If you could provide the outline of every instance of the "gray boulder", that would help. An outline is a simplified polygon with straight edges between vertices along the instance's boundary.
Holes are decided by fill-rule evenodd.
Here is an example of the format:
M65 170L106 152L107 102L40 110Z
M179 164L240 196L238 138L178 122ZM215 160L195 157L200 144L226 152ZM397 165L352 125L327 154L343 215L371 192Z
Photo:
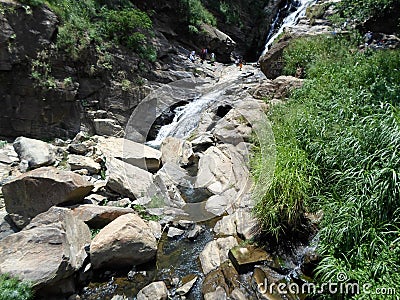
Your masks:
M32 221L25 229L17 233L11 234L0 241L0 273L7 273L15 277L32 282L34 289L40 289L44 287L49 288L72 276L74 272L80 269L87 255L85 251L85 245L90 244L90 231L87 225L72 215L69 209L53 207L48 211L37 216Z
M155 258L157 250L157 242L150 227L136 214L131 213L119 217L102 229L93 240L90 247L90 252L91 262L94 269L98 269L108 267L112 268L130 266L141 264L149 261Z
M137 300L166 300L168 297L168 291L166 286L164 282L162 281L157 281L159 282L154 282L148 285L141 290L139 292L137 296Z
M37 168L43 166L47 166L52 165L55 161L55 157L54 148L50 145L45 142L39 140L22 137L18 137L13 144L14 148L18 155L21 162L27 162L29 169Z
M17 226L21 228L27 224L34 217L40 213L47 211L50 207L60 204L76 204L83 200L86 195L93 189L93 185L81 176L69 171L64 171L51 167L43 167L26 173L6 183L2 188L5 201L6 209Z

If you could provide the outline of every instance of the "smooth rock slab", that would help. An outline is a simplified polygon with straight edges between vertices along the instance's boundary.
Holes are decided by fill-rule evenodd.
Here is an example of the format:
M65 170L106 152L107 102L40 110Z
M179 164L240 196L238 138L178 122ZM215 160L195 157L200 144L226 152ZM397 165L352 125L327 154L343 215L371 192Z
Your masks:
M137 295L137 300L166 300L168 297L168 291L166 286L164 282L162 281L157 281L159 282L154 282L141 289Z
M98 148L108 157L117 158L125 162L134 166L150 172L156 172L160 167L161 161L161 157L162 153L158 150L152 148L143 144L134 142L126 139L121 138L109 137L110 138L99 137L99 141Z
M34 217L40 213L47 211L51 207L60 204L75 204L81 201L93 189L93 185L83 177L70 171L64 171L51 167L43 167L26 173L8 182L1 188L4 196L7 211L17 226L21 228L27 224Z
M91 262L94 269L98 269L107 267L114 268L130 266L141 264L150 261L156 256L157 246L157 242L150 227L136 214L127 214L117 218L101 230L92 241L90 249Z
M251 245L245 246L238 246L233 248L229 250L229 257L236 269L240 273L244 273L248 272L252 270L255 264L261 264L268 260L273 260L273 258L264 250L260 248L255 247Z

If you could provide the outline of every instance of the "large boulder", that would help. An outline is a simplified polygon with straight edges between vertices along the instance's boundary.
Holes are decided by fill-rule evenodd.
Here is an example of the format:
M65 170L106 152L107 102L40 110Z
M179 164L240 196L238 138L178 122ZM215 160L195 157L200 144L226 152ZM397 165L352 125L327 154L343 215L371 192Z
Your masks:
M134 213L134 210L130 208L119 207L105 206L101 206L90 204L84 204L73 208L72 211L73 215L87 224L92 228L103 228L111 222L122 215L130 213Z
M48 288L72 276L74 272L80 269L87 255L85 251L85 246L89 244L91 236L88 226L83 222L73 216L69 209L53 207L48 211L37 216L32 221L26 228L19 232L9 235L0 241L0 273L4 274L7 273L18 278L32 282L34 289Z
M231 236L224 238L219 238L208 243L200 254L199 257L202 269L204 274L207 274L213 270L217 268L224 262L228 260L228 254L229 250L238 245L236 238Z
M156 256L157 248L157 242L150 227L136 214L131 213L121 216L114 220L100 231L93 240L90 247L91 262L94 269L98 269L106 267L116 268L141 264L150 261Z
M47 166L53 164L55 161L55 155L53 147L45 142L39 140L22 137L18 137L13 144L14 148L18 155L21 162L26 162L31 169L36 168L43 166Z
M99 137L98 148L108 157L117 158L127 163L142 169L147 170L151 172L155 172L160 168L161 158L161 152L143 144L134 142L127 139L111 137L106 138L102 137Z
M87 170L90 174L95 174L99 173L101 169L101 165L97 162L95 162L93 158L79 155L71 154L68 157L68 161L67 161L71 168L71 170L79 170L83 169Z
M145 196L153 185L153 179L152 174L144 170L125 162L115 158L109 158L106 162L106 164L109 174L107 185L108 188L124 196L129 197L135 199Z
M168 137L162 142L161 147L162 156L161 158L163 164L170 163L174 163L178 165L187 165L193 158L194 153L193 152L191 143L181 139L173 137Z
M62 204L74 204L78 203L93 189L93 185L83 177L70 171L64 171L51 167L43 167L26 173L8 182L1 188L4 196L7 211L15 223L19 227L23 227L34 217L40 213L47 211L51 206Z
M168 291L166 285L163 281L157 281L159 282L154 282L148 285L139 291L138 295L137 296L137 300L164 300L168 299Z

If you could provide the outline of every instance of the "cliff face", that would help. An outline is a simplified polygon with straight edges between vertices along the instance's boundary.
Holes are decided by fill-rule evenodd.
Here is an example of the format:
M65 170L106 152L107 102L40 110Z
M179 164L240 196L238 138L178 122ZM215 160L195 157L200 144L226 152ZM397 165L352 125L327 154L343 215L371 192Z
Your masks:
M79 131L80 121L79 104L76 99L77 90L75 86L65 88L58 86L50 90L39 89L32 76L32 66L37 57L38 53L50 46L56 35L58 19L52 12L45 8L35 9L28 13L24 8L9 1L1 1L4 13L0 15L0 100L1 107L0 118L0 134L4 136L30 135L34 137L47 136L55 136L64 137L69 136Z
M0 0L0 103L2 107L0 111L0 136L13 137L23 135L38 138L70 138L83 129L89 133L104 134L95 123L95 119L106 125L105 131L112 134L120 133L137 104L153 89L162 84L179 79L182 74L176 72L187 72L186 77L195 70L185 59L189 49L198 51L203 47L208 47L217 54L217 60L221 62L230 62L231 51L245 56L247 60L256 60L258 53L262 48L268 27L279 5L282 0L231 1L229 13L221 13L220 1L203 2L217 18L217 27L204 26L198 35L189 32L187 20L182 15L182 0L144 1L140 0L132 1L136 7L151 14L155 34L152 42L157 52L157 62L151 63L133 52L123 48L114 46L104 49L99 45L91 44L75 57L63 50L56 47L60 20L51 10L43 6L34 7L24 6L13 0ZM227 22L227 14L236 14L240 17Z

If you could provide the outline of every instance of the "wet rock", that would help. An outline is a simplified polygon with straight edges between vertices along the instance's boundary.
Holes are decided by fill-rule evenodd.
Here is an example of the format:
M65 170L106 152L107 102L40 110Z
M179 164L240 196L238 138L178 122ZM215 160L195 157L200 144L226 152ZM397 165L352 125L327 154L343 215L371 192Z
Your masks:
M140 290L137 296L137 300L167 300L168 296L168 291L166 286L164 282L162 281L157 281L159 282L154 282L152 283Z
M157 242L149 226L136 214L127 214L117 218L101 230L92 241L90 249L91 261L94 269L106 267L114 268L141 264L150 261L155 257L157 249Z
M88 170L89 173L93 174L97 174L100 172L101 168L100 164L94 161L93 158L84 156L72 154L68 156L68 161L67 161L70 166L72 171L77 170L84 169Z
M184 284L176 290L176 294L180 295L181 296L188 294L191 289L196 282L198 278L196 275L193 279Z
M158 240L161 238L162 234L162 225L157 222L149 220L148 224L155 238Z
M22 137L18 137L13 144L14 148L18 155L21 162L27 162L28 168L32 169L35 168L52 165L55 161L55 152L53 147L45 142L39 140Z
M86 205L80 205L72 209L72 212L74 216L83 221L91 228L102 228L107 225L114 220L122 215L130 213L134 213L134 210L130 208L114 207L85 204Z
M169 227L167 236L170 238L176 238L181 236L186 232L183 230L179 229L175 227Z
M0 272L9 274L20 278L21 279L31 281L36 290L45 287L50 290L52 286L58 286L62 280L72 276L74 272L80 269L87 255L84 247L90 243L90 232L87 225L73 216L69 209L53 207L48 211L35 217L25 229L19 232L8 236L0 241Z
M121 138L109 137L107 138L103 137L99 137L98 149L107 157L117 158L127 163L139 168L146 170L150 172L156 172L160 168L161 158L161 152L143 144L138 143L125 139Z
M224 238L219 238L208 243L200 254L199 257L202 268L204 274L206 274L220 266L224 262L228 260L228 251L232 248L238 245L237 239L231 236Z
M315 247L307 247L303 257L302 260L301 269L305 276L313 277L314 275L314 271L318 264L321 258L318 254Z
M204 295L204 300L223 300L228 299L225 290L221 287L217 287L217 289L213 292L208 293Z
M109 174L107 185L108 188L124 196L135 199L146 195L153 182L152 174L146 171L127 163L114 158L111 158L107 160L106 164Z
M124 129L120 126L116 120L112 119L94 119L93 122L94 127L96 134L100 135L111 136L123 136L124 134Z
M188 230L193 228L195 224L193 221L189 220L179 220L177 223L178 226L183 229Z
M187 237L188 239L193 241L194 240L202 233L206 230L201 226L199 225L195 225L193 229L187 232Z
M182 166L189 164L193 158L194 152L193 154L192 146L190 142L173 137L168 137L162 142L161 147L162 156L161 159L163 164L170 163L174 163Z
M245 294L245 293L240 290L241 289L237 289L239 288L233 290L230 296L230 299L235 300L246 300L248 299Z
M8 182L2 187L7 211L17 226L21 228L27 224L31 219L40 213L48 210L51 206L61 204L74 204L78 203L93 189L93 185L81 176L69 171L64 171L56 169L52 167L43 167L24 174Z
M229 250L229 257L236 269L240 273L245 273L251 271L256 264L261 264L268 260L272 261L272 257L264 250L251 245L244 246L238 246L233 248Z

